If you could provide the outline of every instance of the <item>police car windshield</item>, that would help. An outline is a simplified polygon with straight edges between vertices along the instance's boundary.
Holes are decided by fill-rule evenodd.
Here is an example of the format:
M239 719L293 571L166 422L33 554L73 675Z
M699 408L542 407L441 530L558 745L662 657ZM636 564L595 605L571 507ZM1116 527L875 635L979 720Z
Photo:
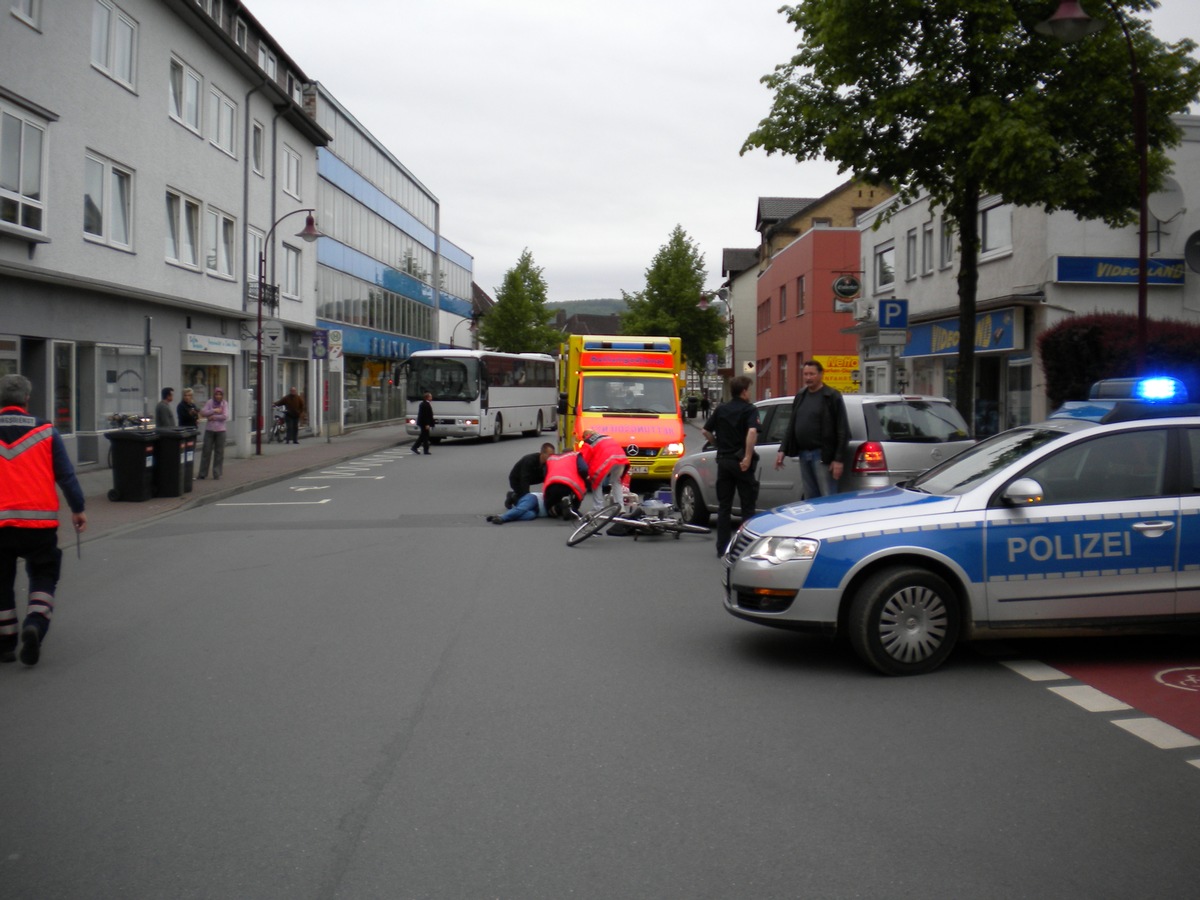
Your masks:
M907 486L911 489L942 496L959 495L969 491L997 471L1008 466L1049 443L1065 436L1069 431L1059 428L1029 426L1006 431L979 443L912 480Z

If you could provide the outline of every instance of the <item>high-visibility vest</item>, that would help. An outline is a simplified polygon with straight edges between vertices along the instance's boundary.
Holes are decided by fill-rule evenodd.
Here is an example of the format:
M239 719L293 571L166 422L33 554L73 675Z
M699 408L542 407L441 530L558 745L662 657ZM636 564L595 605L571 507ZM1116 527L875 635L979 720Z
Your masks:
M587 487L577 468L578 453L574 452L553 455L546 461L546 474L544 485L561 484L568 486L575 495L577 499L581 499L587 491Z
M0 412L0 527L37 528L58 528L59 499L54 475L52 450L53 426L48 423L40 423L17 408L10 407Z
M624 466L628 464L628 458L619 444L610 435L599 435L592 438L592 442L584 441L580 448L588 468L588 478L593 486L599 484L615 465L620 465Z

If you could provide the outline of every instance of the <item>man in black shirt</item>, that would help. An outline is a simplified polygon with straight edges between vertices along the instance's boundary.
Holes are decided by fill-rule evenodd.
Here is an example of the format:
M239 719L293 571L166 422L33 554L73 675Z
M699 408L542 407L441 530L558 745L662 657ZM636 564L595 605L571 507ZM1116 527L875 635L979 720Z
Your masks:
M505 508L510 510L521 497L530 492L531 487L544 482L546 475L546 462L555 452L554 445L548 442L541 445L540 452L523 455L514 465L509 474L510 489L505 501Z
M841 477L849 452L849 423L844 401L840 392L823 382L824 367L818 360L808 360L803 367L804 388L794 396L789 430L780 445L775 465L776 469L783 467L785 456L797 457L806 500L838 493L837 480Z
M717 475L716 488L718 503L717 526L717 553L722 556L726 551L732 535L732 505L735 489L739 497L743 521L755 514L759 487L756 475L757 455L754 450L760 425L758 410L748 399L751 380L748 376L737 376L729 383L733 399L719 406L706 421L703 430L705 438L716 446Z

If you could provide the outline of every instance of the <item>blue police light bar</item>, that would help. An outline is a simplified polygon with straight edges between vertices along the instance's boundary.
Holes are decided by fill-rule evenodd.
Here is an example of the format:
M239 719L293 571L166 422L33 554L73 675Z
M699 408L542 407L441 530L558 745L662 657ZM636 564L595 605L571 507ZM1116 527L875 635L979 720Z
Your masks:
M1094 383L1089 394L1090 400L1111 399L1131 399L1154 403L1188 403L1188 394L1186 388L1179 379L1163 376L1151 376L1142 378L1108 379Z

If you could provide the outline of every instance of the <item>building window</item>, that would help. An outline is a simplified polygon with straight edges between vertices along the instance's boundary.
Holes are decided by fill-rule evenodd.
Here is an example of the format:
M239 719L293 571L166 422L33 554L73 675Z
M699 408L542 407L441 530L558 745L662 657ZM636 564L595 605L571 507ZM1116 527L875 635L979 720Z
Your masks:
M131 248L132 185L133 177L131 172L98 155L88 154L85 158L85 191L83 217L84 233L88 239L127 249Z
M940 267L944 269L950 267L953 261L954 241L954 231L952 225L947 219L943 218L942 222Z
M285 296L299 298L300 268L300 250L285 244L283 248L284 253L281 292Z
M787 285L780 285L779 316L780 321L782 321L786 318L787 308Z
M778 376L779 396L785 396L789 392L787 375L788 367L788 359L786 355L779 355L777 361L779 369Z
M287 75L287 89L289 94L296 103L303 104L303 86L300 80L293 75L290 71Z
M166 235L166 258L170 261L191 268L199 269L198 256L198 244L200 217L200 205L198 201L169 190L166 195L167 226Z
M234 157L236 110L236 106L232 101L216 89L211 89L209 94L208 115L208 127L211 143L230 155Z
M933 224L932 221L924 224L922 230L921 263L921 271L924 276L933 273L934 263L934 243Z
M875 292L881 292L889 290L893 287L895 280L895 272L894 259L895 251L892 242L875 247L874 256L874 270Z
M980 247L981 255L1001 253L1012 249L1012 205L1004 203L996 203L980 210Z
M125 86L132 88L134 83L137 23L121 10L105 0L93 0L92 42L91 59L93 65L107 75Z
M41 234L45 232L44 213L45 123L32 121L17 111L0 105L0 223Z
M300 168L301 160L299 154L285 145L283 150L285 177L284 190L296 199L300 199Z
M917 233L916 229L910 229L906 234L905 258L906 268L906 279L911 280L916 277L918 265L918 246Z
M276 58L272 52L268 50L265 44L260 41L258 48L258 65L272 80L276 80L277 67Z
M23 21L27 24L36 28L39 27L41 0L13 0L11 9L14 16Z
M233 261L235 257L234 244L236 224L234 219L221 211L209 207L206 211L206 233L205 237L206 259L206 269L211 274L226 277L233 277Z
M260 175L263 175L263 169L265 138L264 126L258 121L252 122L251 149L251 160L253 171Z
M806 298L806 285L805 276L802 275L797 278L796 289L796 315L799 316L803 314L805 308Z
M242 50L248 52L248 29L244 20L239 18L235 24L235 41Z
M252 228L247 230L247 253L246 268L247 281L257 285L259 273L259 267L263 252L265 235L260 231Z
M169 82L169 116L194 132L200 133L200 118L199 103L201 87L201 78L197 73L178 60L172 59L170 63Z

